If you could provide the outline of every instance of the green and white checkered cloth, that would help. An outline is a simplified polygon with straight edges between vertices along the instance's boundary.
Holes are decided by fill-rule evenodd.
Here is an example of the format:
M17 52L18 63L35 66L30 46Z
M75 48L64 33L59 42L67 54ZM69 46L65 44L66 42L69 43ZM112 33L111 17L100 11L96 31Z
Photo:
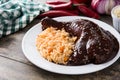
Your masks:
M23 28L28 24L38 15L44 12L49 10L50 9L47 5L40 3L36 3L32 1L34 0L0 0L0 39L3 36L8 35L17 31L21 29L22 28Z

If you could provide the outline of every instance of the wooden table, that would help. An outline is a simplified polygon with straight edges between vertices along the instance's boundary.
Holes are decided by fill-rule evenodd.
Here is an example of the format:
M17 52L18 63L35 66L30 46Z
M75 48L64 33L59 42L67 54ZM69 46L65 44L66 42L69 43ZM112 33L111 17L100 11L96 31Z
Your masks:
M0 80L120 80L120 59L111 66L105 69L98 72L93 73L84 75L71 75L73 76L57 74L46 71L39 68L34 65L27 60L23 54L21 46L22 39L24 35L29 29L40 21L39 19L36 19L28 25L23 29L15 33L8 36L6 36L0 39ZM111 25L112 25L112 20L110 16L102 16L102 18L101 20Z

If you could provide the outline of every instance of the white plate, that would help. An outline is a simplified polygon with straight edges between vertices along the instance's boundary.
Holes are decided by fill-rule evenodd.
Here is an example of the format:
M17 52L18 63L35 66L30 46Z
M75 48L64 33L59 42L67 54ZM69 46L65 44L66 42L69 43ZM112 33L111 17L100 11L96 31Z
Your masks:
M37 50L35 45L35 41L37 36L41 31L41 25L39 22L38 24L32 27L25 35L22 42L22 49L24 53L24 54L30 62L31 62L40 68L41 68L48 71L56 73L65 74L74 75L81 74L85 74L95 72L103 69L113 64L120 56L120 48L118 54L110 61L106 63L97 65L91 64L79 66L67 66L55 64L46 60L42 57L41 57L39 52ZM120 45L120 36L118 32L111 26L101 21L95 19L84 17L72 16L68 16L66 17L60 17L54 18L55 20L62 21L69 21L77 19L86 19L94 22L104 29L109 31L110 32L116 37L119 42L119 47Z

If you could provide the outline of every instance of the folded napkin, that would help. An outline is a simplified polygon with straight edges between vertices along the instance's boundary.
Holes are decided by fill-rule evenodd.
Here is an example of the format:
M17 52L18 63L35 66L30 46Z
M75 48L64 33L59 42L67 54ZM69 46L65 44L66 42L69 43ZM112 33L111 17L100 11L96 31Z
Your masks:
M50 8L46 5L42 3L36 3L32 1L34 0L0 0L0 37L7 35L8 35L17 31L21 29L22 28L23 28L28 24L38 15L44 12L49 10Z

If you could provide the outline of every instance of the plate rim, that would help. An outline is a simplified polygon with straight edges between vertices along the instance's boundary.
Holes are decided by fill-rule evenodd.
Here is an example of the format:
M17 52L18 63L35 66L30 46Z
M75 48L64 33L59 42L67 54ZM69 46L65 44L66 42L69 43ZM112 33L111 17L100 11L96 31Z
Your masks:
M39 64L37 64L28 57L28 55L26 53L25 49L24 49L24 42L25 42L25 39L27 35L29 34L30 31L35 28L36 26L40 25L40 23L39 23L33 26L33 27L28 30L25 34L22 41L22 51L23 51L23 53L27 59L33 64L42 69L46 70L46 71L53 72L53 73L59 73L59 74L67 74L67 75L79 75L79 74L88 74L88 73L92 73L97 71L99 71L104 69L112 65L112 64L114 64L119 58L120 57L120 48L119 48L119 50L116 56L112 60L119 54L118 58L115 61L103 68L102 69L96 70L95 71L94 70L89 72L79 73L77 72L77 73L68 73L68 72L66 72L64 73L64 72L58 72L58 71L54 71L54 70L48 70L48 69L44 68L43 67L39 66ZM58 19L58 18L76 17L81 19L88 19L89 20L90 19L90 20L93 20L93 21L97 19L89 18L88 17L82 17L82 16L64 16L64 17L57 17L52 19ZM104 22L99 20L97 20L99 22L99 21L101 22L112 27L112 26ZM117 34L119 34L114 28L111 28L115 30ZM120 42L118 41L119 42L119 47L120 47ZM75 67L79 67L79 66L75 66ZM97 24L96 22L93 22ZM55 64L56 66L57 64ZM51 63L51 62L48 62ZM113 34L113 33L112 33ZM117 40L118 40L118 39ZM53 64L54 64L54 63ZM72 66L73 67L73 66Z

